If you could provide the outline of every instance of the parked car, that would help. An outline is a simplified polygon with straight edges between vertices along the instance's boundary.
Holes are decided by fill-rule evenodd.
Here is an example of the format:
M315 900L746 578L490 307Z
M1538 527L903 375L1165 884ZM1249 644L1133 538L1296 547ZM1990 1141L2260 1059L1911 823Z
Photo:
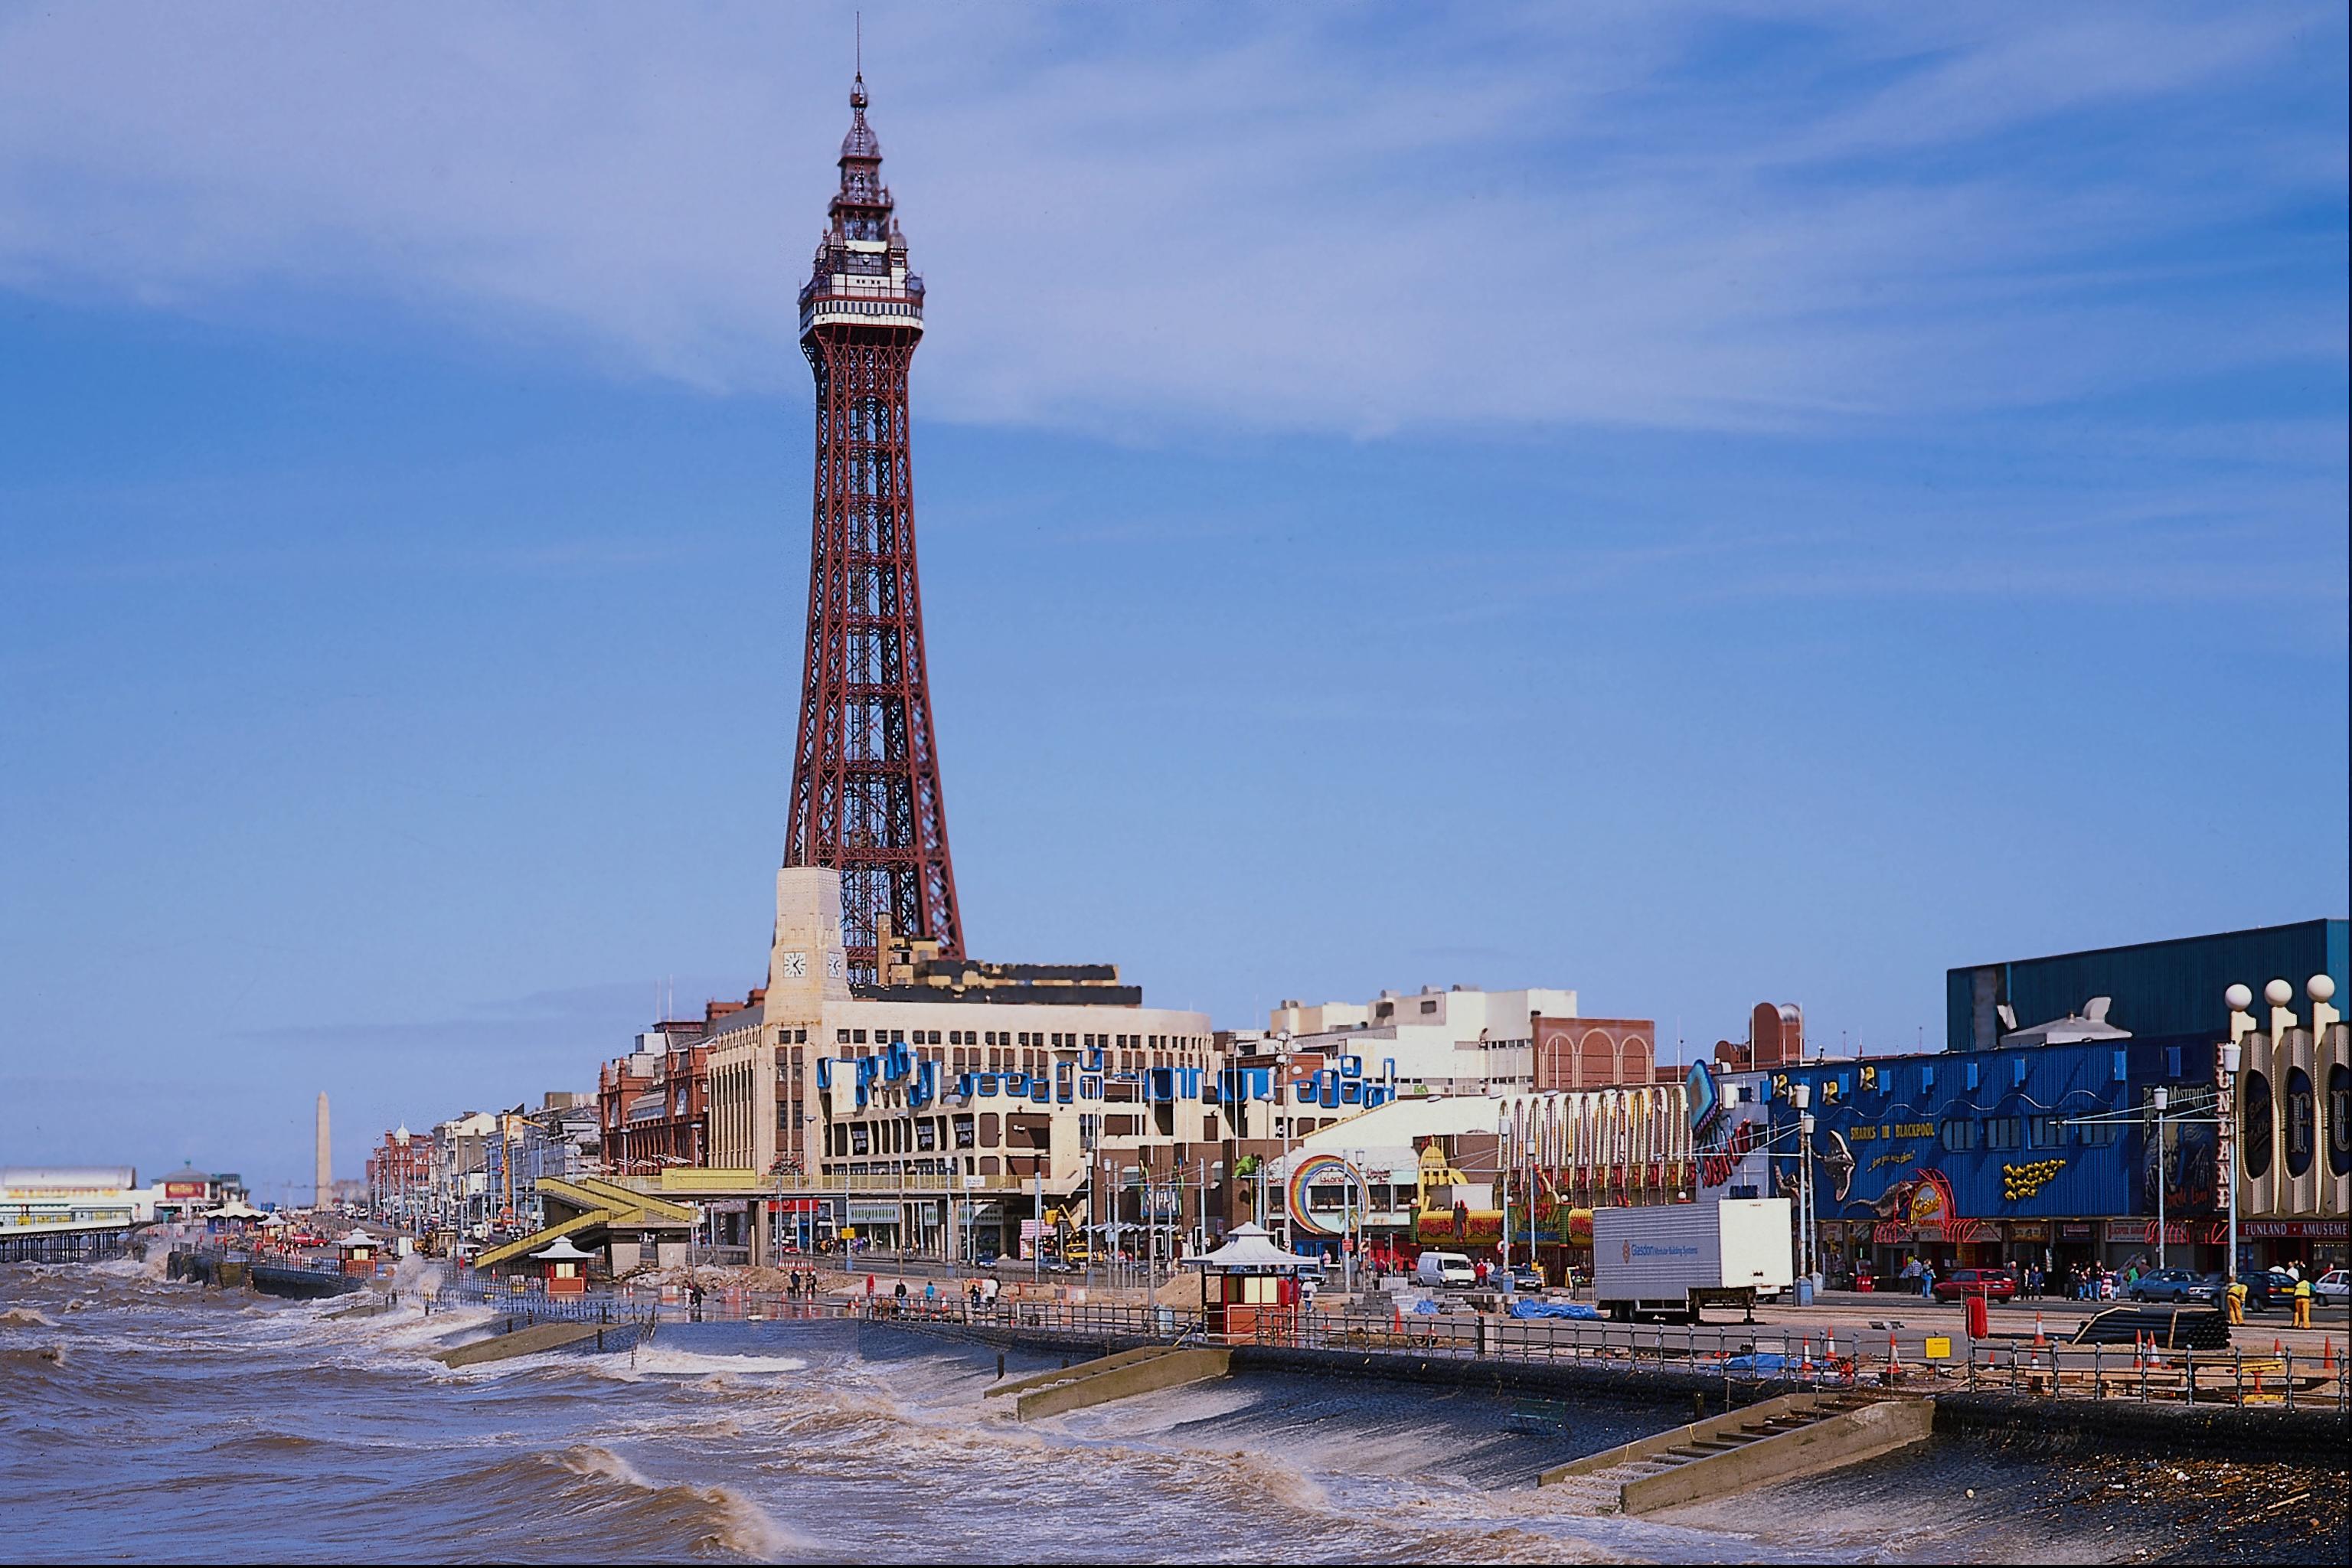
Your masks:
M1512 1289L1517 1292L1541 1292L1546 1287L1541 1269L1530 1265L1519 1264L1511 1268Z
M1949 1278L1937 1280L1933 1289L1937 1300L1958 1300L1980 1293L1990 1300L2005 1300L2013 1299L2017 1293L2017 1280L2008 1270L2000 1268L1961 1268L1955 1271Z
M2315 1296L2320 1300L2342 1304L2347 1300L2347 1292L2352 1292L2352 1273L2343 1268L2336 1268L2327 1272L2314 1282Z
M2266 1310L2275 1301L2292 1299L2295 1279L2283 1269L2273 1268L2241 1276L2242 1280L2247 1287L2247 1304L2250 1310Z
M2214 1289L2213 1277L2204 1276L2185 1268L2166 1268L2140 1275L2126 1293L2133 1301L2158 1301L2179 1302L2210 1300Z

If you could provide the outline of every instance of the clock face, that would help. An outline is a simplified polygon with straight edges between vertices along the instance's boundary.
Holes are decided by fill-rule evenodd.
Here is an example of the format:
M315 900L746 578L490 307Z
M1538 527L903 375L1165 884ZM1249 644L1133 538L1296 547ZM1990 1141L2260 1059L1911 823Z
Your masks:
M806 977L808 971L807 954L802 950L788 950L782 956L782 971L784 977L796 979Z
M825 966L827 976L839 979L845 972L845 954L840 950L836 949L827 952Z

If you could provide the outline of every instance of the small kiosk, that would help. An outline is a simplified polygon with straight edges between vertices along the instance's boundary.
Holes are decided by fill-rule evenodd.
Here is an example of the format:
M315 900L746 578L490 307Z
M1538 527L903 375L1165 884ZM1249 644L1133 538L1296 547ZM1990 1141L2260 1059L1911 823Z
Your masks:
M362 1229L355 1227L334 1244L341 1260L341 1272L348 1276L365 1278L373 1275L379 1244L376 1238Z
M208 1231L217 1235L226 1230L245 1231L255 1222L266 1220L266 1215L240 1199L234 1198L204 1215Z
M1294 1327L1299 1302L1298 1275L1304 1270L1319 1269L1320 1260L1291 1254L1275 1244L1266 1229L1251 1222L1234 1228L1217 1249L1185 1259L1185 1266L1202 1269L1203 1329L1211 1336L1254 1338L1264 1329Z
M578 1248L568 1237L560 1237L553 1243L530 1255L532 1260L545 1267L543 1289L547 1295L583 1295L587 1287L586 1266L596 1255Z

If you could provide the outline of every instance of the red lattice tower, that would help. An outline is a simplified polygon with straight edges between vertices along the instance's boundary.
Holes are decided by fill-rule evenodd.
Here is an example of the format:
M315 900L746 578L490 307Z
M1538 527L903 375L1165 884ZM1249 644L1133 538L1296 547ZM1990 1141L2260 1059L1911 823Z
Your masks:
M785 865L835 867L842 872L845 940L853 980L876 974L877 921L887 914L894 937L936 940L944 957L963 952L927 677L910 480L908 372L922 330L923 279L908 271L907 247L880 175L880 147L866 121L862 72L852 90L853 122L839 156L840 184L800 303L801 343L815 375L815 473L807 639Z

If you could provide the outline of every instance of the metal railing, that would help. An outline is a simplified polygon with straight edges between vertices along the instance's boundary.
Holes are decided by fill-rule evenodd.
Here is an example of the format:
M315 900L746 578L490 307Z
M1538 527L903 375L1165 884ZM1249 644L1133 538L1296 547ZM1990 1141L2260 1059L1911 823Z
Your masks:
M450 1280L425 1290L422 1296L426 1315L465 1306L484 1306L505 1320L505 1331L541 1322L562 1321L649 1328L658 1318L653 1304L612 1292L566 1296L509 1289L477 1280Z
M1465 1357L1508 1363L1585 1364L1629 1371L1668 1370L1721 1378L1727 1384L2014 1394L2022 1396L2331 1409L2352 1414L2352 1378L2331 1341L2320 1352L2194 1351L2122 1345L1967 1342L1957 1336L1813 1331L1747 1326L1628 1327L1591 1322L1393 1313L1389 1318L1260 1310L1246 1331L1224 1336L1227 1343Z
M624 1287L583 1297L553 1297L461 1279L431 1292L427 1305L483 1304L518 1321L564 1321L647 1324L665 1317L714 1321L852 1321L939 1328L1009 1331L1088 1341L1192 1342L1526 1364L1581 1366L1639 1374L1664 1371L1720 1381L1726 1390L1764 1387L1921 1394L1968 1392L2042 1398L2352 1411L2352 1377L2332 1340L2320 1351L2209 1350L1990 1340L1971 1342L1959 1336L1743 1325L1659 1326L1455 1314L1328 1312L1257 1308L1245 1329L1208 1336L1202 1312L1164 1307L1022 1300L1008 1294L976 1305L963 1293L824 1297L740 1289L707 1290L698 1302L686 1287Z

